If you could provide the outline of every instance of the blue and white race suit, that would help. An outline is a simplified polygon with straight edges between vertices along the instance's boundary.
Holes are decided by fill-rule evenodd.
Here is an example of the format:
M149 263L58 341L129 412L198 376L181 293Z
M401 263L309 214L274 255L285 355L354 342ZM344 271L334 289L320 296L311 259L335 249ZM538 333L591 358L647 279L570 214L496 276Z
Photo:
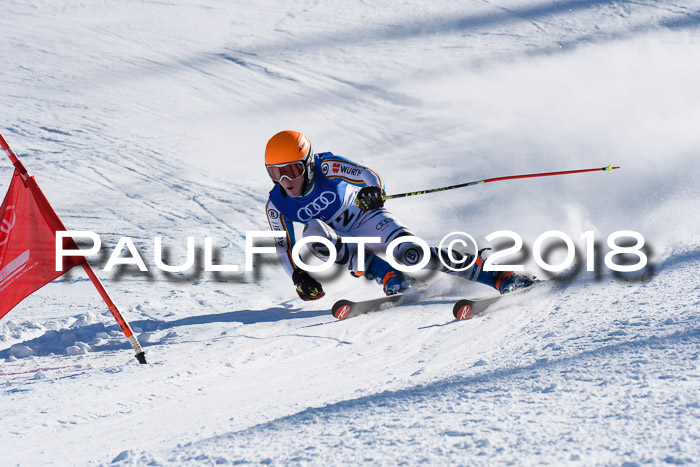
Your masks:
M327 238L336 248L337 254L336 263L355 271L364 270L374 254L384 254L388 244L398 237L415 235L384 208L363 212L356 204L357 194L363 186L380 186L383 190L383 181L377 173L366 167L329 152L315 154L315 176L311 190L302 196L294 198L287 195L278 184L270 191L266 211L271 230L284 232L285 236L276 239L277 254L286 272L291 276L296 267L291 252L295 242L293 222L305 224L303 236L319 236ZM393 251L397 261L411 267L423 260L423 250L413 242L403 242ZM356 244L342 242L340 237L380 237L380 242L366 244L365 266L358 265L358 253ZM453 263L448 254L433 247L426 269L454 273L440 262L439 255L449 264L458 268L461 263ZM328 249L322 243L310 243L309 247L316 256L324 260L328 258ZM463 277L472 280L478 275L480 267L473 267L458 274ZM470 262L471 258L466 255L458 260Z

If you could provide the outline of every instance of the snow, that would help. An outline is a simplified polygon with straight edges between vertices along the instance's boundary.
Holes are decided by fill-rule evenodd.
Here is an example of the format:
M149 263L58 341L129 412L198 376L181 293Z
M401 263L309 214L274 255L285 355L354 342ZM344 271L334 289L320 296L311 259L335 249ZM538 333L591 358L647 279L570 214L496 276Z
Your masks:
M0 321L0 465L360 464L700 464L699 211L700 81L700 2L521 1L257 2L7 0L0 16L0 130L33 175L68 228L97 231L105 248L91 261L146 351L149 365L138 365L126 340L83 272L76 269L29 297ZM487 296L490 290L440 277L422 302L339 322L328 311L335 299L380 296L379 286L331 272L323 277L327 296L319 302L299 303L290 281L273 260L258 260L255 273L209 273L197 268L182 274L166 274L155 268L153 237L162 236L172 264L184 263L187 236L195 237L200 267L205 236L213 237L220 263L244 265L245 231L268 229L263 209L270 185L261 162L265 141L282 128L304 131L317 151L331 151L372 166L395 193L512 174L620 165L618 171L497 183L388 202L387 206L427 241L436 243L454 229L471 233L483 247L488 233L506 229L519 233L529 248L545 230L565 231L585 253L582 233L593 230L604 254L606 237L618 230L636 230L645 236L652 267L644 277L617 277L604 268L601 254L594 272L581 271L571 279L504 301L482 317L456 323L449 312L455 296ZM130 267L103 271L114 246L124 236L132 238L150 271ZM0 190L9 184L13 166L0 162ZM541 274L528 253L525 269Z

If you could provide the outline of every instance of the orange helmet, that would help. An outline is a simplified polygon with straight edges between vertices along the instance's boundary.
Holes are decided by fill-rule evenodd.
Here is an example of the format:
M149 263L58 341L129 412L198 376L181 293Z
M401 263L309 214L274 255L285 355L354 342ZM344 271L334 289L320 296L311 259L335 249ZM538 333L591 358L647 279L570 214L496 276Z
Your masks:
M275 183L279 183L283 176L293 180L304 175L304 187L308 187L313 182L315 174L315 161L313 152L309 141L302 133L294 131L283 131L278 133L269 140L266 147L265 156L265 163L267 168L268 174Z
M265 165L275 165L298 161L305 159L310 153L311 146L309 141L302 133L294 131L283 131L278 133L269 140L266 147L265 156Z

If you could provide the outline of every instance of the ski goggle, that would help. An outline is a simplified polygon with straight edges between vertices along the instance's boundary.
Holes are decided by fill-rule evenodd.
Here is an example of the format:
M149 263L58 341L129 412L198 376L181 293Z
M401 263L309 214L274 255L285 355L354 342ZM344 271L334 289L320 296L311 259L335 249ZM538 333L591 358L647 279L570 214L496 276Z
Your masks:
M293 180L303 175L305 171L305 161L294 161L289 163L273 165L266 165L268 174L274 182L279 182L284 176L292 180Z

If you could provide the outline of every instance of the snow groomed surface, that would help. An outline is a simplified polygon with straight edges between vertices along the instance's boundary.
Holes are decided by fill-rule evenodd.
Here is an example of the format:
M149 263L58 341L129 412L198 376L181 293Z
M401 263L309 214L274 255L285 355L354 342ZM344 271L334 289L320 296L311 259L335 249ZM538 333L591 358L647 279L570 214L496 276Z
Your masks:
M0 16L0 129L69 228L96 231L106 246L103 256L90 260L146 349L150 365L138 365L114 321L81 271L73 271L29 297L0 321L0 465L74 464L157 465L260 463L299 464L536 464L697 464L700 460L700 379L698 194L700 132L699 2L524 1L520 2L386 2L354 4L339 2L94 2L9 0ZM261 162L266 139L284 128L304 131L317 151L329 150L366 164L380 172L392 194L512 174L619 164L616 172L488 185L388 202L387 206L427 241L436 242L449 232L462 229L478 239L503 228L518 232L529 246L545 230L562 230L578 243L582 232L594 231L601 242L617 230L635 230L645 235L652 266L644 280L616 276L597 263L597 273L578 272L570 281L496 305L482 316L459 323L450 315L454 296L487 296L490 291L440 278L420 302L339 322L329 314L333 301L381 296L380 286L344 275L323 281L328 295L320 302L299 303L291 283L272 261L260 261L256 273L212 275L198 270L170 277L153 266L153 236L162 236L176 264L188 236L213 237L223 263L243 264L245 231L266 229L264 205L270 185ZM112 249L122 235L133 238L151 271L101 271ZM9 184L12 166L0 162L0 184ZM525 269L539 273L530 259Z

